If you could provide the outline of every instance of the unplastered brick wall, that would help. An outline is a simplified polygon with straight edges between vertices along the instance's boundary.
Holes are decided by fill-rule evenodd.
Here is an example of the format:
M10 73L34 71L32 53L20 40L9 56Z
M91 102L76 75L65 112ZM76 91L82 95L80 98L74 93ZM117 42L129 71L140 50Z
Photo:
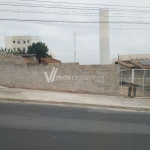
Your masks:
M12 56L14 58L8 58L12 61L6 61L8 62L2 61L0 59L0 85L4 85L4 86L17 88L36 89L54 91L70 92L79 93L101 94L108 95L117 95L117 97L120 93L119 86L119 69L117 65L80 65L77 63L73 63L51 64L45 65L43 64L37 65L30 64L32 65L26 64L24 63L21 58L17 58L15 61L16 57ZM67 80L60 79L60 77L58 81L58 76L61 77L88 77L93 76L98 77L102 77L103 81L101 80ZM49 78L51 74L53 78L54 77L55 77L53 82L47 82L47 81L45 74L45 72ZM52 74L52 70L55 71L57 70L56 75ZM52 78L49 80L51 81ZM1 55L0 58L2 58ZM54 69L55 66L55 70Z
M0 64L5 64L9 63L10 65L10 63L15 64L25 64L25 62L21 56L16 56L11 53L7 53L5 54L0 54Z

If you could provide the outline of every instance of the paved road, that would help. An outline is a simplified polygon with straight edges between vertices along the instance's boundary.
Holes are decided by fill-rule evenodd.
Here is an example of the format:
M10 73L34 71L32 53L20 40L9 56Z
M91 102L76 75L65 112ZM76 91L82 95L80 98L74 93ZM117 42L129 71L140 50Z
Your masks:
M46 105L27 104L19 103L4 103L0 102L0 150L150 150L150 113L138 112L131 112L100 109L84 108L66 107L62 107Z

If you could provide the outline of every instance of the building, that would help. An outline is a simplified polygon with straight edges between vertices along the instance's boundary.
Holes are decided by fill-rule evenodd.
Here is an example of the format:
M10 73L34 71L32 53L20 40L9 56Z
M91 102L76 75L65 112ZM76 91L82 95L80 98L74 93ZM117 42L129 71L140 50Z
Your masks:
M130 60L144 60L149 59L150 61L150 54L132 54L130 55L121 55L118 57L120 58L116 58L112 59L112 64L114 64L117 60L118 62L118 59L121 61Z
M100 64L104 65L106 64L110 64L110 53L109 38L109 11L107 10L100 10Z
M122 69L150 69L150 54L135 54L131 55L123 55L118 57L120 58L114 58L112 61L113 64L120 64L122 67Z
M28 47L29 46L33 44L34 43L41 42L41 38L37 36L12 36L10 37L5 37L5 48L14 50L15 51L19 50L23 50L27 51Z

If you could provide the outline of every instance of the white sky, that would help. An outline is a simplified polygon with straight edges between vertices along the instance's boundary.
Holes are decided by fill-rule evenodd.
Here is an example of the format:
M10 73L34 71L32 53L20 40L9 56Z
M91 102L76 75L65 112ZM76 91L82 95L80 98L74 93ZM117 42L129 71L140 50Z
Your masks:
M99 29L82 28L45 25L29 23L12 22L4 21L0 21L0 47L4 47L5 43L4 42L4 36L24 36L28 35L35 36L39 36L42 38L42 42L46 43L51 51L55 54L56 58L64 62L74 62L74 44L73 33L76 32L76 41L77 61L81 64L99 64ZM117 57L118 54L122 55L125 54L129 54L129 48L131 54L146 54L150 53L150 25L130 25L124 26L126 25L110 24L110 45L111 59ZM99 16L77 16L46 14L23 13L3 12L0 11L0 18L4 18L33 19L52 20L85 21L99 21ZM52 0L57 2L61 2L65 1L77 3L77 2L82 3L90 3L116 5L124 5L143 6L150 7L150 1L148 0L125 0L127 1L118 0L66 0L60 1ZM125 12L121 12L120 16L131 16L140 17L142 18L118 17L110 17L110 21L143 21L150 22L150 13L139 13ZM0 5L0 10L5 9L22 10L20 9L27 10L53 11L63 11L63 10L40 8L17 7L13 7ZM25 2L17 0L11 1L13 0L0 0L0 3L5 2L31 3L36 4L41 4L36 2ZM110 16L119 16L119 14L115 14L112 12L110 12ZM45 5L57 5L59 4L45 3L41 3ZM139 29L134 31L133 28L146 28L146 30ZM122 30L118 28L130 28L130 30ZM95 7L93 6L82 6L85 7ZM122 8L125 9L134 9L129 7L130 8ZM150 8L145 9L150 11ZM63 5L62 3L58 5Z

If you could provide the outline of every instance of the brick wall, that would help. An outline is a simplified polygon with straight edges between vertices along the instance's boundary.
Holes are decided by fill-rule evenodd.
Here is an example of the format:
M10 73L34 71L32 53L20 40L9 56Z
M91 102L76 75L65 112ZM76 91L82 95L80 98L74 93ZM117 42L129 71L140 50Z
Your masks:
M4 86L17 88L36 89L44 90L57 91L67 92L88 93L95 94L116 95L120 95L119 84L119 69L117 65L80 65L77 63L64 63L56 64L58 63L45 65L43 64L38 65L30 64L25 64L21 57L9 55L7 54L5 55L0 55L0 85L4 85ZM104 82L99 82L91 80L78 80L74 81L70 80L56 80L58 75L59 76L66 76L64 75L71 76L96 76L104 76ZM58 70L54 82L50 83L48 83L44 74L46 71L49 77L53 68L54 67L58 68Z
M10 53L5 53L7 54L2 53L4 54L0 54L0 64L11 64L9 63L16 64L25 64L25 63L24 59L20 56L16 56Z

